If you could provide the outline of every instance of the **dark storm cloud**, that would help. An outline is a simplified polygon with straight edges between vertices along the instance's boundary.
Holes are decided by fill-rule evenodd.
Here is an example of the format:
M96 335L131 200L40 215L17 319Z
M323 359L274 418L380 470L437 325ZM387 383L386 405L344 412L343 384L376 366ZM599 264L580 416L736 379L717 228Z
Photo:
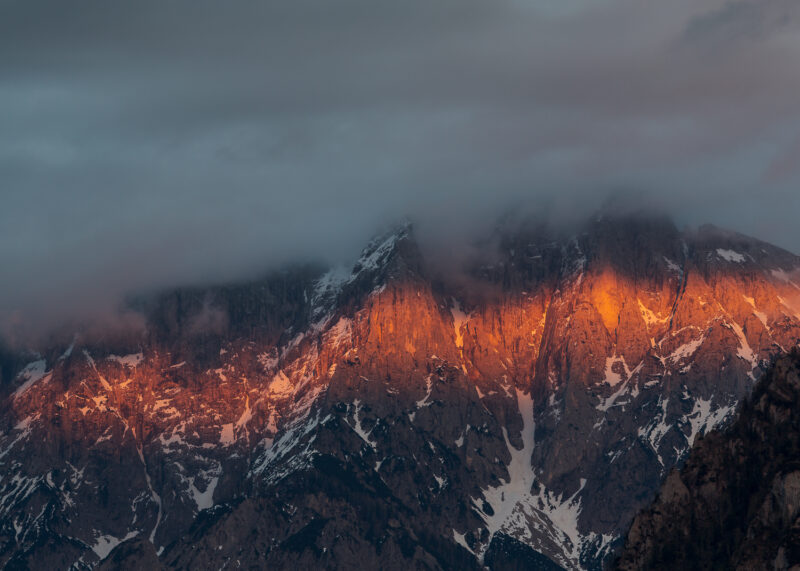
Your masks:
M649 205L666 209L684 223L716 222L800 251L799 209L800 57L799 9L793 0L679 0L658 3L627 0L293 1L41 2L0 0L0 268L0 319L38 329L76 315L109 312L126 292L197 281L221 281L300 259L348 259L380 225L404 215L418 220L425 235L462 237L483 230L512 203L532 209L547 203L563 216L584 214L602 204L608 192L635 188Z

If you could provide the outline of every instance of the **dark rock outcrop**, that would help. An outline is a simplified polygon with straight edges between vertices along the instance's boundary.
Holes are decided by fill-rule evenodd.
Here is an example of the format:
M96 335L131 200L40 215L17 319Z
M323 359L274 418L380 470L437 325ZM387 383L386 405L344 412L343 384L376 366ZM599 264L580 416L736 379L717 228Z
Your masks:
M671 473L663 486L655 503L635 519L617 567L622 570L655 569L697 569L780 570L800 568L800 353L796 350L790 355L779 358L755 388L752 396L743 403L738 419L727 430L706 435L694 447L684 467Z

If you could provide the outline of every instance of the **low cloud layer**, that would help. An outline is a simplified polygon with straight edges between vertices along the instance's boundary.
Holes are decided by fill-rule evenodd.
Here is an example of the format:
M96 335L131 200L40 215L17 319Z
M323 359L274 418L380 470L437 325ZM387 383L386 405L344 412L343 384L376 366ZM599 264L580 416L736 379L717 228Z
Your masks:
M800 252L800 97L800 6L793 0L679 0L658 3L629 0L458 0L391 2L358 0L273 2L180 0L126 3L1 0L0 5L0 282L0 321L40 329L75 316L107 312L127 293L183 283L231 280L295 260L352 258L370 235L390 220L409 215L424 227L459 236L481 231L511 205L554 205L558 212L577 215L596 209L610 192L635 191L647 204L671 212L680 223L714 222Z

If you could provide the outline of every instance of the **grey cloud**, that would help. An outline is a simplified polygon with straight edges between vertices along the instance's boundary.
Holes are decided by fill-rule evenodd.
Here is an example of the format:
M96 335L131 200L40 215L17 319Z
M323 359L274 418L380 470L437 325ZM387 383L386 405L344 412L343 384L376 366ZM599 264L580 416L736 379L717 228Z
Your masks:
M679 0L651 4L632 0L375 2L363 0L272 2L150 1L130 3L1 0L0 5L0 263L0 320L39 329L83 314L113 315L124 293L193 282L208 282L247 277L291 261L351 259L370 235L391 220L408 214L432 240L458 242L486 230L511 203L535 210L546 203L566 217L582 215L601 205L608 192L633 187L684 223L717 222L800 251L800 232L793 223L799 205L793 143L800 133L800 75L795 72L800 50L797 10L788 0Z

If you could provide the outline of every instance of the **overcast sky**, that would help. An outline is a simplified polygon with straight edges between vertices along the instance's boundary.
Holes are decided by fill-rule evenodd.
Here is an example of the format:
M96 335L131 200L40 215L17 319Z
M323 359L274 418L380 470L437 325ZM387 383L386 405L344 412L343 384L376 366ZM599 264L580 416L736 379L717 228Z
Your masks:
M406 214L423 225L460 233L484 226L512 202L534 209L547 200L567 212L590 212L611 192L626 190L671 213L681 225L716 222L800 252L800 6L796 0L297 0L275 1L139 0L133 2L0 1L0 321L52 322L114 304L124 292L203 280L222 280L303 258L347 259L384 222Z

